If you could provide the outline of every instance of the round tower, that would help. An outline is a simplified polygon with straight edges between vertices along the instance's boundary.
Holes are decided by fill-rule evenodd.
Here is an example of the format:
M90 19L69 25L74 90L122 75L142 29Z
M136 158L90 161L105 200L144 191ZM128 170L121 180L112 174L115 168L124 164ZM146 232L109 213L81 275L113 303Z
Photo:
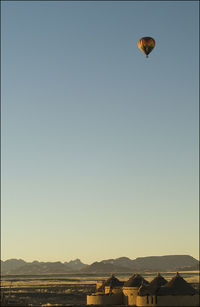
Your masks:
M129 305L136 305L136 301L139 289L142 284L147 285L149 284L142 276L138 274L134 274L128 281L124 283L123 289L124 299L124 304Z

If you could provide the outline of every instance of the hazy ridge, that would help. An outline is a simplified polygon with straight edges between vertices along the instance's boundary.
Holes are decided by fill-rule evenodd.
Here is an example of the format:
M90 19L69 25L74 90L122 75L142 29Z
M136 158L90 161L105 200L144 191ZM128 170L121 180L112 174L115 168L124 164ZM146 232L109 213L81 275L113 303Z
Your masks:
M72 260L68 262L38 262L40 261L27 262L21 259L10 259L5 261L1 261L1 274L40 274L63 273L106 273L129 272L142 272L147 271L151 272L158 271L162 272L166 271L170 271L199 270L199 261L191 256L189 255L169 255L165 256L158 256L140 257L132 260L127 257L119 257L121 258L103 260L99 262L95 262L89 265L82 263L80 259Z

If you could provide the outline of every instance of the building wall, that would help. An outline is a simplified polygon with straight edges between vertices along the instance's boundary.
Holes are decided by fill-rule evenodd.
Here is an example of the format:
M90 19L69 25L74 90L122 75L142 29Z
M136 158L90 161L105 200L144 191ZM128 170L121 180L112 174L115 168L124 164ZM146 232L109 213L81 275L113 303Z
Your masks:
M113 288L109 286L105 286L105 294L112 293L110 292L115 293L121 293L122 292L122 288L120 287L113 287Z
M159 306L156 303L156 297L154 296L137 296L136 302L136 306L140 307L153 306Z
M123 304L123 300L122 293L117 293L115 294L110 294L112 295L107 294L99 295L87 295L87 305L121 305Z
M139 287L123 287L124 300L124 304L127 305L136 305L136 301Z
M111 291L111 290L110 286L105 286L105 294L109 294Z
M156 298L154 295L153 297L149 296L148 299L149 303L147 303L147 296L138 296L136 302L137 305L135 305L139 307L156 306L173 306L173 307L177 306L181 307L186 306L200 306L199 303L199 295L190 295L186 296L186 295L181 296L173 295L168 295L166 296L157 296L157 305L156 302Z
M103 285L103 281L97 281L96 284L96 290L98 291L99 288Z
M121 287L116 287L112 289L112 293L116 293L114 294L118 293L122 293L121 294L123 297L122 288Z

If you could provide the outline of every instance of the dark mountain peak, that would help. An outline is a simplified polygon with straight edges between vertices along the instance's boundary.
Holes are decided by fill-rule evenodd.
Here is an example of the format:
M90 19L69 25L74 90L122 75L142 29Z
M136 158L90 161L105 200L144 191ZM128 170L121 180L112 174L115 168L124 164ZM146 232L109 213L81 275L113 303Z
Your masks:
M11 258L13 259L9 259L3 262L8 264L9 263L14 263L12 264L17 263L26 263L23 259L19 259Z
M131 259L127 257L118 257L120 258L116 258L116 260L124 260L122 261L126 260L130 261Z
M87 266L86 264L82 263L80 259L77 258L77 259L69 261L70 262L65 262L64 265L66 265L70 268L72 269L70 270L78 271Z
M80 259L77 258L77 259L69 261L68 264L73 264L71 263L75 264L79 264L82 263Z

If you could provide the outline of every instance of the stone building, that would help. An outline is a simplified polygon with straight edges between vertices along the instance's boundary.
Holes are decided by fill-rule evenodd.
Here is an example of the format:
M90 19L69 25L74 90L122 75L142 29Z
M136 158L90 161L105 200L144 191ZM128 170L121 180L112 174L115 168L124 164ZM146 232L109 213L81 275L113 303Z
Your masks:
M123 294L122 290L123 282L120 282L113 274L111 277L104 282L100 283L97 284L97 288L96 293L87 296L87 305L123 305Z
M136 301L139 289L140 288L142 284L147 285L149 284L142 276L138 274L134 274L128 281L124 283L122 291L123 291L124 297L124 304L127 305L136 305Z
M140 307L155 306L200 306L199 302L199 293L188 283L180 276L178 271L175 276L168 282L158 273L156 277L149 283L139 274L134 274L129 280L124 283L121 282L113 275L107 280L99 285L97 289L96 293L87 296L87 305L113 305L136 306Z

